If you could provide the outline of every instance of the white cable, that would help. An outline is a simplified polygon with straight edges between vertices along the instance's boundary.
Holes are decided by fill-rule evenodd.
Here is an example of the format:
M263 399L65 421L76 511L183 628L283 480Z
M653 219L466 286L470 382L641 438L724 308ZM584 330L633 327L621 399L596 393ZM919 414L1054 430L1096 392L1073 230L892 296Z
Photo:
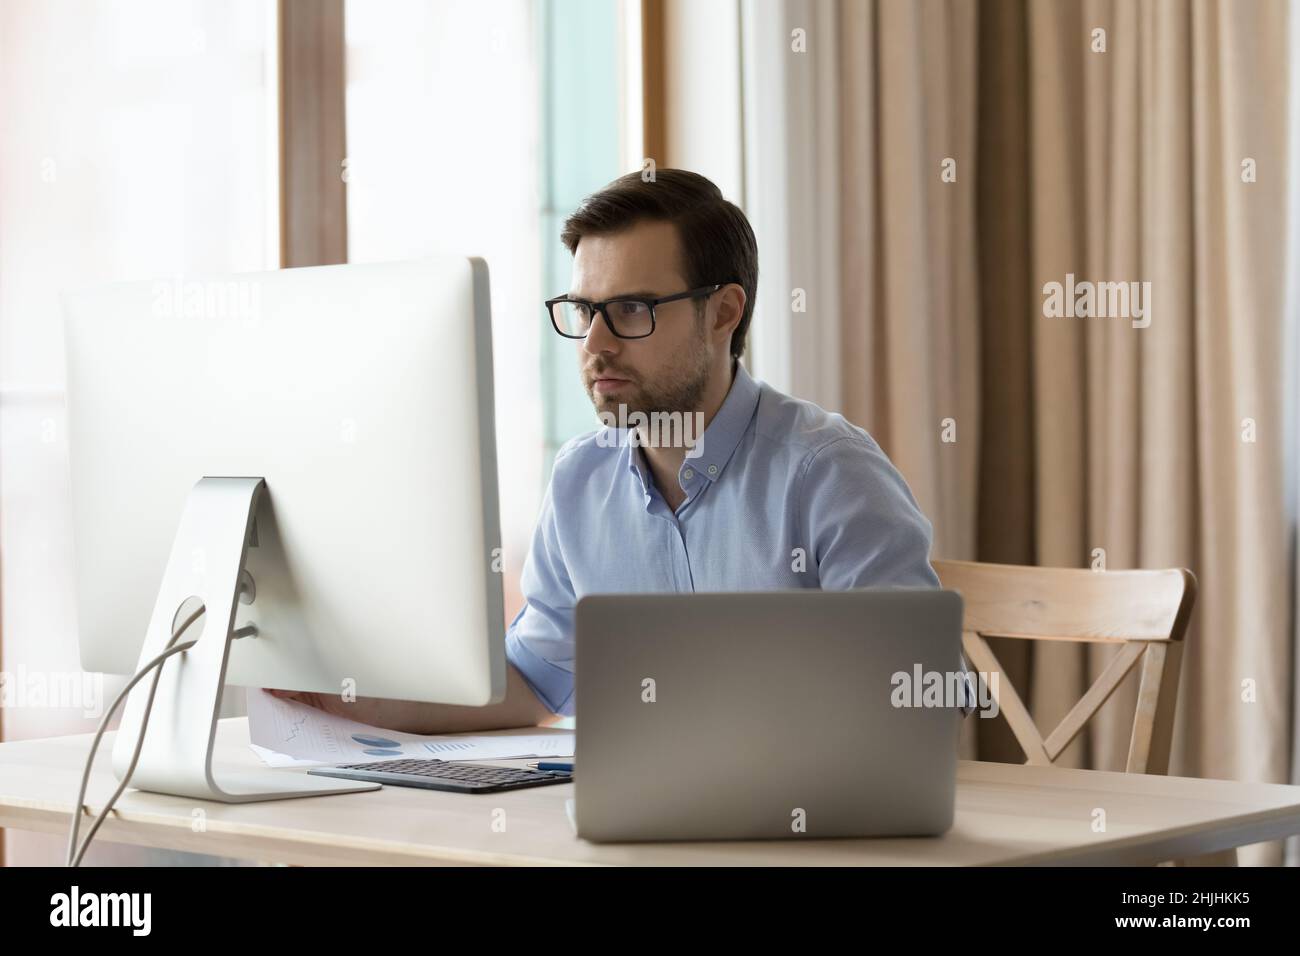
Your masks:
M93 838L120 796L127 787L141 754L153 701L166 659L191 648L197 643L197 639L179 645L175 643L206 609L201 606L175 629L165 650L138 671L121 691L102 719L94 738L84 769L70 827L66 864L69 868L79 866ZM117 789L93 823L81 845L77 848L77 839L82 813L86 808L84 802L95 754L108 724L117 710L134 686L152 671L154 675L141 722L141 727L132 759Z

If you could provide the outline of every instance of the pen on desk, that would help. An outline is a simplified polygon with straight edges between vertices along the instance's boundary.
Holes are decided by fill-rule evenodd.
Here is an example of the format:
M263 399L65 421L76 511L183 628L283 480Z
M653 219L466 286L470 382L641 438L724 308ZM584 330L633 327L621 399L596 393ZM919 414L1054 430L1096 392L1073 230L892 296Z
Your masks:
M544 761L529 765L539 770L546 771L557 771L573 773L573 762L550 762Z

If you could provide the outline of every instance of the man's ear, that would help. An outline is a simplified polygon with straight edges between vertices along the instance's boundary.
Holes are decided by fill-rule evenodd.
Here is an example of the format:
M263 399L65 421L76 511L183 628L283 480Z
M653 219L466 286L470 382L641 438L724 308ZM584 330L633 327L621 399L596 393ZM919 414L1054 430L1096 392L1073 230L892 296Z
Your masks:
M716 293L718 303L713 325L715 335L719 338L725 338L729 341L744 313L746 298L743 288L738 283L732 283L725 286Z

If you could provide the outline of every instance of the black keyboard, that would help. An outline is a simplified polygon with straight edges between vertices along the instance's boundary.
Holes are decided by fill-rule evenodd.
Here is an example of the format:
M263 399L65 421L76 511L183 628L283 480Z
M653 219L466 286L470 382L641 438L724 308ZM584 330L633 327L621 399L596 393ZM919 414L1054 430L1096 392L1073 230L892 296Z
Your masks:
M307 773L402 786L466 793L487 793L528 787L570 782L573 778L571 773L558 771L543 771L530 768L498 767L452 762L436 759L394 759L311 769Z

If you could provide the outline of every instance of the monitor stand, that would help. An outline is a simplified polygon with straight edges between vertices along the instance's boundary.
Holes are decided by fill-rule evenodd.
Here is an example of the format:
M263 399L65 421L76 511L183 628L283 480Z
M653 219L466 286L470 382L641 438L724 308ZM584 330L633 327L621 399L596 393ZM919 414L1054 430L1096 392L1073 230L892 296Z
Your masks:
M188 495L141 653L140 668L168 648L182 605L197 597L206 611L197 645L165 660L140 757L130 785L145 791L231 803L262 801L380 789L378 784L314 776L292 770L237 770L212 766L219 707L232 640L257 637L255 626L234 627L237 605L253 603L254 584L243 568L258 502L266 486L260 477L203 477ZM113 771L120 781L127 770L139 736L152 677L142 679L130 692L113 748ZM194 640L195 625L178 642Z

